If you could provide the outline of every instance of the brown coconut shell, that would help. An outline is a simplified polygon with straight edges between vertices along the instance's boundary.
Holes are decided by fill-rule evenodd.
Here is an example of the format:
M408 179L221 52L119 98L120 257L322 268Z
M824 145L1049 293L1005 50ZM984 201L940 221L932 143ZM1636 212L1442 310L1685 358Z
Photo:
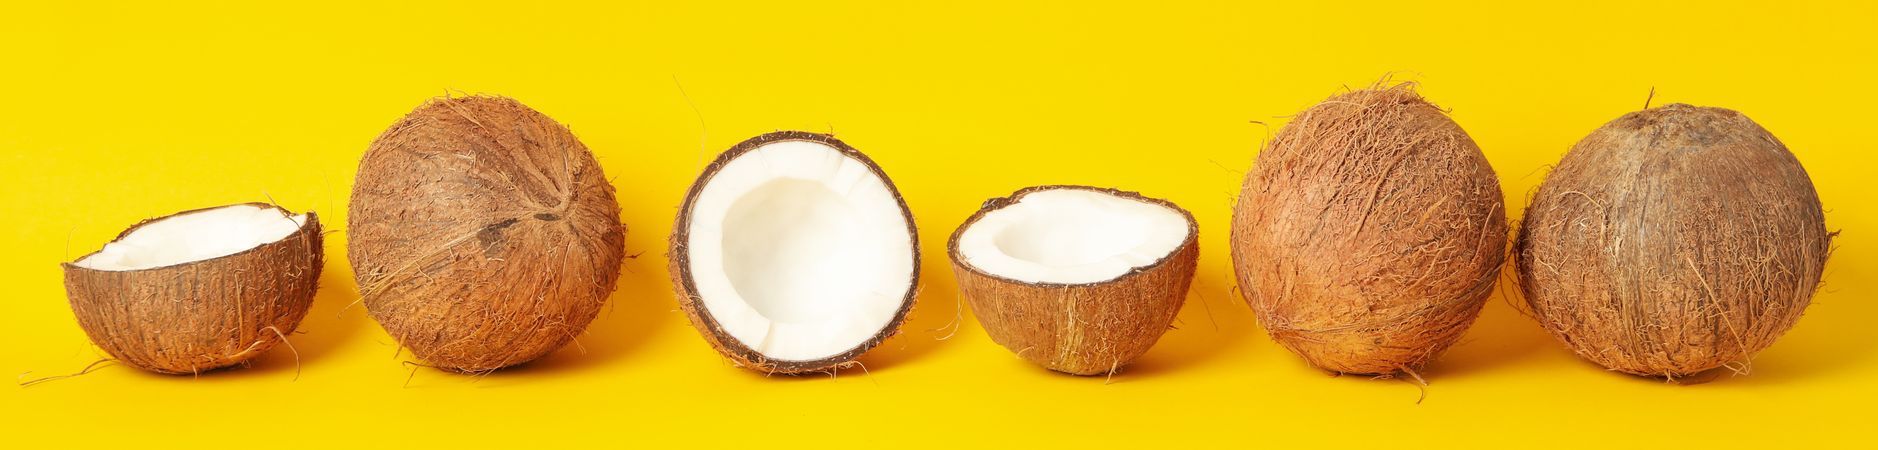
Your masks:
M1418 370L1463 335L1488 298L1505 257L1508 231L1499 180L1476 144L1446 113L1414 92L1412 83L1340 94L1301 112L1266 145L1245 181L1234 215L1232 255L1242 293L1271 337L1318 368L1338 373L1387 374Z
M1544 328L1578 355L1618 372L1676 378L1727 365L1745 373L1748 360L1798 322L1818 286L1831 248L1820 201L1807 173L1786 146L1747 116L1728 109L1674 104L1623 115L1580 140L1547 176L1525 214L1515 247L1520 287L1534 316Z
M1085 186L1055 185L1025 188L1005 197L989 199L951 235L947 248L960 292L992 340L1027 360L1056 371L1079 375L1112 374L1148 351L1171 326L1183 304L1195 273L1199 253L1197 224L1189 212L1166 200L1146 197L1134 192ZM1171 208L1184 216L1188 224L1187 240L1166 256L1109 280L1074 284L1030 282L1003 277L977 268L959 253L959 240L966 230L990 212L1015 204L1028 194L1061 188L1094 191Z
M858 150L831 135L800 131L776 131L757 136L741 142L721 154L706 167L688 191L680 207L669 239L668 268L679 304L696 330L714 349L740 367L767 374L797 374L828 371L843 367L896 333L915 304L919 284L920 262L917 227L909 208L891 180L877 164ZM904 215L912 241L913 273L910 282L914 287L907 292L901 306L883 330L870 339L835 355L817 360L800 361L769 358L733 337L711 314L698 295L695 279L690 268L688 242L692 211L703 190L723 167L743 154L768 144L782 141L809 141L826 145L863 164L878 178L893 197Z
M566 127L510 98L485 96L432 99L398 121L376 139L361 160L350 203L348 252L364 304L374 319L415 356L437 367L464 372L483 372L526 362L544 356L573 340L596 317L616 284L623 257L624 232L613 188L589 150Z
M309 211L299 230L279 240L225 256L139 270L111 271L84 268L69 262L62 264L68 299L79 324L93 342L119 362L148 371L170 374L192 374L241 364L281 343L286 335L292 333L308 311L315 294L323 260L321 227L316 214ZM119 234L112 242L123 239L142 226L174 216L214 209L204 208L143 221ZM271 204L249 203L291 215L286 209Z

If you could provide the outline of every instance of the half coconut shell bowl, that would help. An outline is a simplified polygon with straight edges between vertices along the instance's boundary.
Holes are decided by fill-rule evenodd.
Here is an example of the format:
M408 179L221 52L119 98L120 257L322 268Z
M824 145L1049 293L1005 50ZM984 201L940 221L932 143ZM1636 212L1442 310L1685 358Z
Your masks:
M1008 197L990 199L949 238L948 251L961 294L992 339L1023 358L1056 371L1079 375L1112 374L1148 351L1172 323L1183 304L1195 273L1198 255L1197 226L1191 214L1171 202L1117 189L1057 185L1025 188Z
M126 230L100 250L62 265L69 302L79 324L93 342L119 362L148 371L169 374L194 374L244 363L284 341L310 309L323 263L321 226L316 213L295 214L277 205L246 203L183 212L144 221Z

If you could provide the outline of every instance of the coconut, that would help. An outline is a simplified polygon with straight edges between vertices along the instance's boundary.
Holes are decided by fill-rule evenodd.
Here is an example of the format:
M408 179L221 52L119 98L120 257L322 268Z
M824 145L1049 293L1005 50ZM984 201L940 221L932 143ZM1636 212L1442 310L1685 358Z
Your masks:
M990 199L950 236L948 251L961 293L993 340L1023 358L1053 370L1080 375L1113 373L1149 350L1176 318L1193 278L1198 256L1197 227L1190 213L1168 201L1119 190L1081 186L1039 186L1020 190L1007 197Z
M789 374L830 370L844 366L895 333L914 303L919 269L917 230L905 202L881 168L862 153L829 135L785 130L761 135L737 144L710 163L689 190L679 210L670 240L669 265L679 304L707 342L736 365L760 372Z
M1515 248L1520 286L1535 319L1579 356L1619 372L1676 378L1727 365L1745 374L1750 358L1796 324L1820 282L1833 234L1825 228L1821 204L1806 171L1781 141L1743 114L1727 109L1674 104L1627 114L1599 128L1577 143L1548 175L1525 213Z
M99 250L62 265L68 298L80 326L95 344L121 363L149 371L172 374L193 374L243 363L279 344L297 327L312 303L323 264L321 226L315 213L297 215L272 204L248 203L182 212L142 222L126 230Z
M484 96L433 99L399 120L373 142L360 163L350 203L348 253L363 302L373 318L402 345L432 366L464 372L484 372L533 360L564 346L585 330L614 290L623 256L624 233L613 189L589 150L566 127L512 99Z
M1270 337L1317 367L1331 372L1386 375L1417 370L1457 340L1475 319L1493 287L1503 261L1508 233L1500 187L1493 169L1471 138L1441 110L1415 93L1411 83L1339 94L1300 113L1266 145L1245 181L1234 215L1232 255L1242 293Z

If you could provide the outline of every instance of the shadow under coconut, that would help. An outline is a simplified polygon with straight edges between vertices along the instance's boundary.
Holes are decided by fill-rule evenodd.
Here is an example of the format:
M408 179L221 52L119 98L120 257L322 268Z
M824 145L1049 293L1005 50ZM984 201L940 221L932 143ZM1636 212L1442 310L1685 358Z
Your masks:
M1231 287L1215 287L1200 280L1231 280L1231 272L1221 273L1201 273L1190 291L1174 324L1147 353L1115 373L1112 382L1121 382L1132 378L1156 376L1185 368L1198 367L1227 355L1235 354L1253 337L1262 336L1262 332L1255 326L1253 316L1238 295Z
M846 370L861 371L863 364L867 373L891 368L927 355L943 346L963 328L977 326L975 320L970 320L968 308L958 292L948 257L942 252L925 251L922 255L920 280L922 284L914 307L900 327L898 333L857 359L861 364Z
M292 376L312 365L359 333L374 325L359 305L351 305L357 298L356 288L350 272L342 267L346 262L329 257L331 253L344 246L334 247L329 234L327 247L328 257L320 276L319 287L308 313L293 332L286 335L287 342L277 345L246 363L202 373L196 376L274 376L285 371ZM157 375L172 378L176 376Z
M1722 378L1732 378L1731 383L1737 382L1753 384L1782 384L1794 382L1803 382L1810 378L1823 376L1861 365L1871 359L1873 353L1872 342L1878 341L1878 333L1874 333L1869 325L1843 328L1840 333L1826 332L1821 333L1829 336L1792 342L1778 341L1755 358L1749 368L1748 373L1738 376L1723 375Z
M286 373L288 377L297 377L305 368L341 345L353 335L371 325L363 313L343 318L340 313L356 296L350 273L322 270L320 287L309 311L294 332L286 335L287 343L280 344L244 363L194 374L165 374L149 372L117 363L111 364L135 375L155 380L181 380L190 381L207 377L271 377ZM107 365L97 368L102 371Z
M621 362L635 354L663 327L670 326L672 320L684 320L670 312L676 308L663 266L662 258L654 257L651 252L636 253L628 251L629 258L622 264L622 273L615 290L609 295L606 306L585 331L564 347L536 360L502 369L481 376L498 377L509 375L550 374Z
M1430 363L1422 375L1434 383L1436 378L1461 376L1529 362L1550 346L1563 351L1562 347L1533 320L1511 303L1523 301L1506 289L1500 289L1490 297L1481 314L1459 341Z
M1507 355L1493 355L1515 344L1496 343L1493 351L1462 352L1460 344L1446 357L1432 365L1429 375L1437 377L1450 373L1452 363L1473 364L1465 360L1477 357L1494 359L1488 366L1513 364L1517 360L1539 355L1546 351L1554 351L1574 362L1575 369L1590 372L1605 372L1605 376L1615 377L1625 382L1690 388L1709 385L1775 385L1799 382L1858 366L1878 354L1878 349L1866 344L1878 340L1878 329L1860 322L1854 314L1834 314L1835 319L1822 319L1810 325L1804 318L1797 328L1757 355L1744 373L1737 373L1734 369L1723 367L1676 379L1631 374L1612 370L1573 354L1542 331L1535 333L1539 338L1533 348ZM1508 337L1490 331L1479 335L1470 331L1468 339L1488 340L1494 342L1526 338ZM1522 319L1535 329L1538 325L1503 304L1516 322Z
M1744 374L1725 367L1689 377L1688 384L1766 385L1770 386L1805 382L1822 377L1831 376L1869 363L1878 351L1871 343L1878 342L1878 327L1872 327L1865 319L1870 315L1857 309L1849 295L1826 295L1822 293L1794 328L1754 357L1746 367Z
M1858 289L1841 289L1857 280L1869 279L1857 269L1865 262L1851 259L1855 256L1845 249L1846 236L1842 234L1834 243L1839 247L1828 261L1822 288L1816 292L1805 313L1795 326L1752 360L1747 374L1739 376L1722 375L1717 381L1773 385L1805 381L1810 378L1825 376L1867 364L1878 355L1878 327L1871 326L1870 319L1878 310L1868 302L1870 291Z

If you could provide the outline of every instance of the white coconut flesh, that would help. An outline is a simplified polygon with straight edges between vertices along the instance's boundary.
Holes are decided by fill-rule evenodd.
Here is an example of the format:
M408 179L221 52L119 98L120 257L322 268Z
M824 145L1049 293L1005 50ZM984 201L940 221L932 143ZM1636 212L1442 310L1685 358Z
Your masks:
M286 238L301 228L306 218L305 214L289 216L278 209L242 204L204 210L175 215L142 225L120 239L105 245L102 250L74 262L75 266L104 271L127 271L170 266L235 254Z
M768 358L785 361L813 361L835 356L875 338L894 320L913 287L914 242L900 201L870 166L822 143L807 141L776 141L745 152L722 166L695 197L686 236L689 271L702 305L730 337Z
M1021 196L1016 202L984 214L960 235L956 249L967 264L991 275L1031 283L1083 284L1112 280L1138 268L1151 265L1173 253L1187 240L1190 228L1186 214L1163 205L1095 190L1064 188L1033 191Z

